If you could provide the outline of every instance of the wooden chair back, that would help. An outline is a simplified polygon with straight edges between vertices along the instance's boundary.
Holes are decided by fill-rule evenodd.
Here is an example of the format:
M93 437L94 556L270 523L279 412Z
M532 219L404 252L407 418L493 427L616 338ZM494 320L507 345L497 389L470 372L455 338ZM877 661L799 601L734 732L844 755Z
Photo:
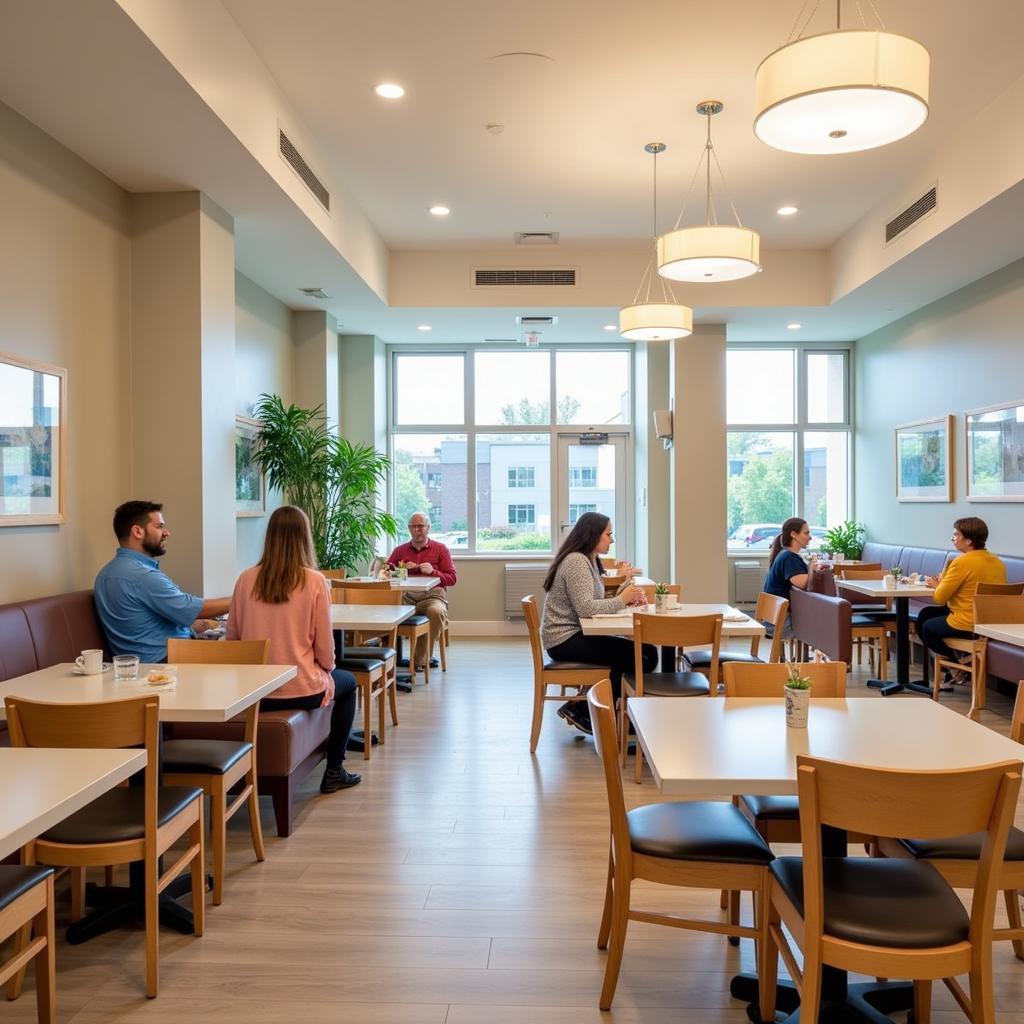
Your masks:
M757 698L782 697L791 664L785 663L754 664L727 662L723 667L723 673L726 697ZM811 680L811 697L828 698L843 698L846 693L847 666L844 662L825 662L795 663L802 675Z
M346 570L342 568L343 569L323 569L319 570L324 577L329 580L341 580L346 578Z
M270 639L254 640L213 641L193 639L169 638L167 642L168 662L174 664L224 664L253 665L266 664L269 659Z
M974 598L974 617L976 623L1024 623L1024 596L1000 595L979 595Z
M999 871L1020 788L1023 763L1017 760L952 771L875 769L798 754L797 776L804 869L804 914L808 936L820 935L823 930L823 859L820 827L828 825L868 835L889 838L909 835L922 839L937 839L985 832L971 910L970 941L978 941L992 927Z
M655 599L655 584L638 585L638 589L643 592L649 604L653 604ZM665 586L668 594L675 596L677 599L681 597L681 584L666 584Z
M591 687L587 694L595 747L602 764L608 800L614 861L617 870L625 869L630 875L631 850L619 757L613 695L610 680L604 679Z
M706 645L710 647L711 655L708 673L711 693L716 693L719 676L719 657L723 619L721 615L692 616L660 615L642 613L634 615L634 689L637 696L643 696L643 678L642 647L644 643L676 647ZM639 747L636 763L640 764Z
M844 562L833 562L832 565L834 575L841 576L845 570L871 570L869 571L881 570L882 567L880 562L876 563L869 563L863 562L855 565Z
M352 588L346 587L332 589L332 603L339 604L386 605L396 605L402 603L402 594L400 590L388 587L384 589L374 589Z
M999 584L984 582L980 582L976 585L975 596L995 595L1016 596L1024 595L1024 582L1016 583Z
M543 656L540 633L540 615L534 595L527 595L521 601L528 632L534 668L535 680L538 686L542 676L543 666Z
M337 577L336 580L342 580L344 589L375 590L393 590L388 580L350 580L343 577ZM334 582L331 587L337 588L340 583Z
M762 591L758 596L754 617L758 622L772 624L773 630L768 661L772 663L778 663L781 659L784 626L789 609L789 600ZM759 656L761 637L752 637L751 642L751 655Z
M883 578L885 574L880 565L851 565L841 564L836 567L841 579L858 580L879 580Z

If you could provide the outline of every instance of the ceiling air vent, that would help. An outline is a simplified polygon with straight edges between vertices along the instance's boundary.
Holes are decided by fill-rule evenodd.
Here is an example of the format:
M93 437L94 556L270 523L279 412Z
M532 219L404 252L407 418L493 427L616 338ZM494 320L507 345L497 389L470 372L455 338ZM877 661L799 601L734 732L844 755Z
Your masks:
M514 236L514 241L516 245L554 245L558 244L559 238L559 232L544 231L546 232L516 232Z
M576 286L576 269L562 268L564 269L476 269L474 273L475 287L501 287Z
M516 321L519 325L530 328L541 326L552 326L558 323L558 315L516 315Z
M314 173L283 130L279 130L279 146L281 155L292 168L328 213L330 209L330 193Z
M929 213L936 209L937 203L937 186L933 186L923 195L885 225L885 242L889 243Z

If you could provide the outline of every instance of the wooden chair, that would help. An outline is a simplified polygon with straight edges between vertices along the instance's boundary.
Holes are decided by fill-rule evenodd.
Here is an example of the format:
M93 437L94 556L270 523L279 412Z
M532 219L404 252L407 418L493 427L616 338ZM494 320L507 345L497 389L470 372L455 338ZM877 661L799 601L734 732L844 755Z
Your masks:
M758 597L753 617L759 622L770 624L773 630L767 663L777 663L781 660L784 628L789 608L789 600L763 592ZM761 636L753 636L750 641L750 652L727 650L719 651L719 665L723 666L728 663L761 664L766 663L760 656ZM694 669L705 671L710 667L711 651L707 649L686 652L685 659Z
M585 688L607 678L611 669L605 667L552 661L544 653L541 642L539 614L534 595L527 595L521 602L528 631L534 670L534 694L530 741L530 753L535 753L542 727L544 703L550 701L564 702L586 700ZM548 687L558 687L558 693L548 694ZM568 689L576 690L575 694L566 694Z
M972 639L952 637L945 640L946 645L953 651L968 656L966 661L933 653L932 692L933 699L939 700L940 686L943 671L964 671L970 679L972 700L968 718L976 719L977 713L986 707L985 698L986 677L985 666L987 639L978 637ZM979 582L976 586L975 597L1018 597L1024 594L1024 583L1000 584ZM983 621L993 622L1015 621L1002 619L996 620L990 618Z
M143 786L116 787L48 830L21 850L23 862L73 868L72 917L80 916L85 872L86 867L143 862L146 948L146 995L153 999L158 993L159 965L159 895L186 867L190 867L194 934L201 937L204 926L204 824L201 788L158 786L158 699L150 694L121 700L71 704L39 702L8 696L4 699L13 746L71 748L119 748L145 746L147 757ZM187 846L161 874L160 859L180 838L187 835Z
M773 857L768 847L732 804L719 801L686 801L650 804L626 811L616 747L616 729L610 680L605 679L590 689L588 697L596 749L601 759L609 803L611 839L604 907L597 945L609 951L599 1005L603 1011L611 1007L620 971L628 923L634 921L755 939L760 959L767 951L767 919L768 865ZM717 890L725 888L753 892L755 901L754 927L716 921L688 919L673 915L631 909L630 893L633 879L680 887Z
M12 956L5 962L0 962L0 985L5 985L8 1000L16 1000L21 993L28 964L35 961L38 1024L56 1024L54 896L54 873L51 868L25 865L0 865L0 945L13 936L17 936Z
M256 754L259 706L259 701L247 709L244 716L245 728L243 741L212 739L173 739L162 742L162 761L165 785L199 787L210 799L210 820L213 879L213 905L220 905L223 901L228 820L244 805L248 806L251 837L256 860L262 862L265 858L257 785ZM251 665L266 664L269 654L270 640L232 641L216 641L169 638L168 643L168 662L183 664L230 664ZM242 789L229 799L229 795L238 782L243 782Z
M633 674L624 674L622 678L622 691L619 710L619 731L622 765L626 763L628 749L627 702L630 697L656 696L677 697L705 696L717 689L718 671L718 653L721 641L722 615L698 616L683 616L647 614L634 614L634 642L635 668ZM707 675L698 671L652 672L643 673L642 648L644 643L677 648L707 644L711 645L712 656ZM636 747L635 781L638 785L642 780L643 753L638 743Z
M761 1019L774 1019L777 959L771 946L778 947L799 991L801 1020L818 1020L824 965L881 978L908 978L914 981L914 1024L929 1024L932 982L941 978L974 1024L994 1024L992 961L993 916L999 870L1020 787L1022 763L1016 761L957 771L893 770L874 769L797 755L797 774L803 858L781 857L771 863L769 950L760 973ZM912 834L927 840L981 832L985 834L970 917L952 888L928 864L883 858L823 858L822 825L885 837ZM782 928L783 923L805 954L801 972ZM970 996L965 993L954 976L970 974ZM871 892L872 899L855 898Z
M976 595L974 599L974 619L976 624L997 623L1024 623L1024 597L1009 595ZM973 648L972 683L972 699L968 717L977 722L981 710L986 710L987 653L988 639L983 637L975 637Z
M324 577L330 581L342 580L346 579L347 574L345 568L339 569L323 569L319 570Z
M949 840L883 839L879 841L879 851L884 856L916 859L928 862L956 889L975 889L978 881L984 834L969 834ZM1024 888L1024 831L1012 826L1009 831L1005 853L995 887L1003 892L1009 927L992 931L994 940L1011 940L1016 958L1024 960L1024 926L1020 903L1021 892ZM1019 685L1012 716L1009 735L1012 740L1024 744L1024 681Z
M648 604L653 606L655 601L655 594L656 584L644 584L637 585L637 589L643 592ZM681 584L665 584L666 591L670 595L675 596L678 600L681 596Z
M385 669L385 684L393 726L398 724L397 697L397 636L398 624L390 629L382 631L354 631L354 643L345 647L345 659L360 659L383 660ZM399 590L388 587L383 589L343 588L332 591L332 603L394 606L402 604L402 596ZM366 644L368 640L376 642L371 645Z
M868 643L870 664L873 672L877 662L877 679L887 680L888 650L888 635L894 629L895 613L892 609L892 598L884 600L884 611L868 610L858 611L857 605L853 603L851 628L853 640L857 648L857 663L861 664L863 644ZM880 567L859 565L855 566L840 565L841 580L881 580L885 574ZM849 599L851 593L842 594L841 581L836 584L840 595ZM854 594L855 600L862 599L863 595Z

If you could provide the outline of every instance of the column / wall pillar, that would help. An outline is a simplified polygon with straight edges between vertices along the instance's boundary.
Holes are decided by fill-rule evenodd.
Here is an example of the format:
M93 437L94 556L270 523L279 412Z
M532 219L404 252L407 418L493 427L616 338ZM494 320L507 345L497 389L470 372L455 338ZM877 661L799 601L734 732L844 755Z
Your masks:
M673 447L671 453L671 558L674 581L681 584L683 602L726 602L728 598L726 440L726 330L724 325L701 325L689 337L671 342L669 375L673 400Z
M232 218L200 192L132 195L131 316L131 437L125 439L125 452L131 451L132 497L162 502L172 537L162 566L183 589L208 597L230 595L236 575L234 497L234 391L224 383L233 379L235 347L235 262Z
M303 408L322 406L328 421L336 430L339 422L338 373L338 342L337 325L333 316L322 310L292 312L292 333L294 344L294 403Z

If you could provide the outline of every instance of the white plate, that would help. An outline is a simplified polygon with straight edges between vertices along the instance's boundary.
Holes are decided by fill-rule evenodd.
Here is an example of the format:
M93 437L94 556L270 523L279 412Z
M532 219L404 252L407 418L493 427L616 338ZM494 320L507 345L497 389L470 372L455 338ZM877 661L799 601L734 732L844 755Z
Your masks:
M111 671L112 667L111 663L102 662L101 673L87 673L83 667L73 663L71 670L73 674L82 676L91 675L98 675L104 672Z

